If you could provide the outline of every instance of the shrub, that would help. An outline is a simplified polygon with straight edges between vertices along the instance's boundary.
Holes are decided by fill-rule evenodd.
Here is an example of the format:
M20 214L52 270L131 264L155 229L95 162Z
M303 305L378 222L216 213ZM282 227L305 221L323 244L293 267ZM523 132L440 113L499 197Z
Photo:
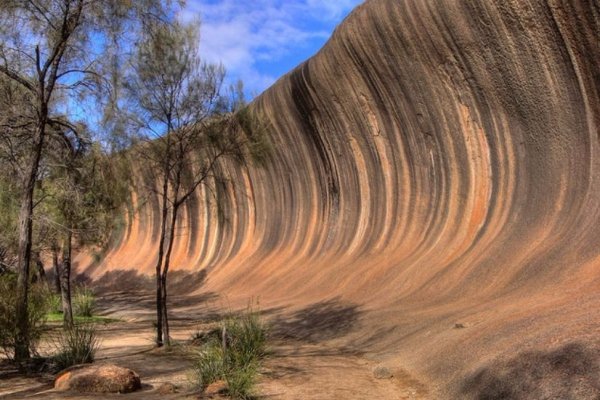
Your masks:
M53 293L49 293L47 296L47 300L48 310L49 313L58 314L63 312L62 305L62 300L61 295Z
M91 363L94 361L95 354L99 347L100 343L97 333L97 330L94 324L77 324L69 328L65 328L55 340L56 355L53 358L54 364L59 371L73 365Z
M92 290L84 286L76 289L73 298L73 309L74 315L78 316L87 317L92 317L93 313L95 309L96 301L95 295Z
M193 368L193 379L202 390L215 381L224 380L227 384L228 393L232 398L243 399L250 398L251 391L256 381L261 359L265 357L266 351L267 328L260 318L259 314L250 308L244 314L227 318L222 324L218 336L215 329L205 335L195 334L196 338L204 337L207 341L203 345Z
M17 333L16 324L16 295L15 297L17 276L11 273L5 273L0 275L0 347L7 358L13 359ZM35 354L36 345L42 335L46 321L45 318L48 311L47 291L42 284L30 285L28 300L28 315L30 352Z

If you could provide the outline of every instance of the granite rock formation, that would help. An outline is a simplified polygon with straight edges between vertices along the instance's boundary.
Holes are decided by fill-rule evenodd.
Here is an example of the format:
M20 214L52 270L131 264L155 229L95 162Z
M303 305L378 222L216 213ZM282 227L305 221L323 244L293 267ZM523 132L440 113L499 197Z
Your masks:
M600 384L585 373L597 367L600 308L600 6L598 0L367 0L343 22L320 52L285 76L252 103L268 120L275 151L265 169L224 166L234 184L218 188L216 200L225 206L221 214L208 202L212 195L202 190L187 206L175 255L175 267L189 272L206 271L207 280L201 290L218 291L236 299L259 295L263 304L300 308L323 304L350 304L361 312L350 335L353 343L431 383L432 392L449 398L484 396L492 383L501 388L508 362L536 351L551 356L562 349L576 348L596 362L563 381L584 398L600 392ZM92 277L124 267L151 275L160 213L153 199L130 221L122 237L101 264L87 268ZM524 366L519 376L535 375L535 365ZM490 375L490 385L477 380Z

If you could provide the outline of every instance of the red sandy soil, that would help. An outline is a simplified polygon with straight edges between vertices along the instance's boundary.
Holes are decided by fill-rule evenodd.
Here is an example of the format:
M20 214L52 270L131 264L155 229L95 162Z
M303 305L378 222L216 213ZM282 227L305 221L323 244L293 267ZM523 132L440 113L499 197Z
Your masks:
M133 369L141 376L143 387L140 392L124 395L84 395L77 393L59 393L52 390L52 376L47 374L24 376L0 370L0 398L5 399L149 399L206 398L193 387L189 377L193 351L197 349L190 345L190 339L193 333L206 328L222 317L222 301L214 298L198 297L174 297L172 305L172 336L176 344L170 349L156 349L153 344L153 328L152 295L148 292L138 293L114 293L101 299L100 308L103 315L120 319L119 322L99 326L102 343L96 363L110 363ZM293 329L293 325L284 325L285 332L274 326L269 344L269 355L262 366L256 392L260 399L303 399L428 399L426 387L399 368L390 368L394 375L392 379L374 379L373 370L379 362L341 347L338 340L317 341L308 336L297 335L303 328ZM157 389L164 383L171 383L177 386L179 392L172 394L160 394ZM270 321L284 323L274 312Z

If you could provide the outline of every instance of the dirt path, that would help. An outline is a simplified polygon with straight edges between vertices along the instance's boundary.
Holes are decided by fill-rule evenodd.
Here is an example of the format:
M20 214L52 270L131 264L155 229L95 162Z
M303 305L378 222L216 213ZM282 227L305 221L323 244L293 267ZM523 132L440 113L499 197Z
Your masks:
M140 399L157 400L185 398L203 398L192 386L189 379L189 371L192 364L194 348L187 345L192 333L217 320L219 316L216 310L208 306L189 307L199 299L183 298L174 298L172 326L173 336L178 345L166 350L153 349L153 337L151 295L129 294L114 294L101 302L101 314L122 319L122 321L101 326L102 347L97 356L97 363L112 363L135 370L142 378L143 390L135 394L109 396L105 395L85 396L74 393L57 393L52 390L52 376L44 375L25 377L6 372L0 376L0 399L6 399ZM394 370L394 377L390 379L375 379L372 371L377 364L360 356L319 343L306 343L296 340L274 339L270 344L271 355L266 359L257 387L259 398L278 400L373 399L426 399L426 388L401 371ZM179 388L178 393L161 395L157 390L163 383L173 383Z
M363 399L390 399L394 400L415 399L425 399L426 391L423 386L400 371L394 371L394 376L389 379L376 379L373 375L373 370L378 364L360 357L340 354L321 346L305 345L298 347L279 343L276 348L274 356L267 360L263 373L263 378L258 390L265 398L277 400Z

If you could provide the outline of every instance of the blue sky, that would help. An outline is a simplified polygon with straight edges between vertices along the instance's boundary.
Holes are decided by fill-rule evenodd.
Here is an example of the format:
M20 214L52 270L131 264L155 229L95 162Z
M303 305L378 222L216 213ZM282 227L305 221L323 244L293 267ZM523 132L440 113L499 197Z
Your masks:
M284 74L317 52L329 38L334 29L354 7L364 0L188 0L183 16L186 21L200 17L201 25L200 55L207 61L224 63L231 83L241 78L245 85L247 93L259 93L263 91Z

